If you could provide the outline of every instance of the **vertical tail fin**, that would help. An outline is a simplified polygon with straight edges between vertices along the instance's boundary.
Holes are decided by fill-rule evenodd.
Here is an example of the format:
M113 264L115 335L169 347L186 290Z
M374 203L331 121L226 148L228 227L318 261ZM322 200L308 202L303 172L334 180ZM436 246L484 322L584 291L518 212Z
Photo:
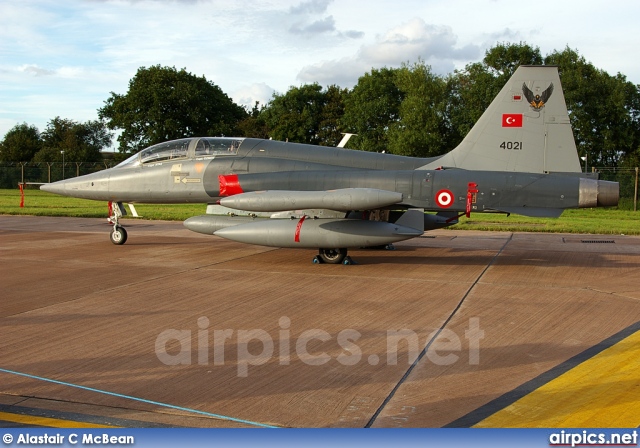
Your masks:
M581 168L557 68L553 66L520 66L506 84L465 138L455 149L420 169L434 169L441 166L454 167L471 170L524 172L543 173L548 172L580 172Z

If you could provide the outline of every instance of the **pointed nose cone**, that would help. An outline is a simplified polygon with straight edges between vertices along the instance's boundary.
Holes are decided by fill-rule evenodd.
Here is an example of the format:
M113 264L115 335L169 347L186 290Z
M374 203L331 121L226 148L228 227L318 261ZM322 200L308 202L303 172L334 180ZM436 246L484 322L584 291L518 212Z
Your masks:
M101 200L112 200L109 196L109 180L110 174L109 170L105 170L99 172L63 180L40 186L40 190L60 195L86 199Z
M65 194L65 189L66 191L65 185L66 181L57 181L59 182L55 182L46 184L40 186L40 190L56 194L63 195Z

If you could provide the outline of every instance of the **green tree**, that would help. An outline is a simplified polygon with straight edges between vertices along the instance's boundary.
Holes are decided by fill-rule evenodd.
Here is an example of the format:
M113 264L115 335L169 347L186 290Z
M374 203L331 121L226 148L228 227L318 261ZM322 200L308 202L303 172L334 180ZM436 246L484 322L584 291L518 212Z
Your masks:
M542 65L543 60L539 47L533 47L523 42L518 43L499 43L495 46L487 50L483 59L483 64L499 78L503 85L508 80L520 65Z
M396 84L396 77L397 69L386 68L374 69L359 78L358 82L346 99L344 116L341 121L343 129L359 135L350 140L349 146L356 149L378 152L386 151L389 145L388 132L389 127L400 118L400 105L403 98L403 94Z
M4 138L0 143L0 160L10 162L26 162L31 161L36 153L42 149L42 143L40 137L40 133L37 127L25 123L16 125L6 133Z
M178 70L174 67L163 67L158 65L147 68L141 67L129 83L129 90L124 96L112 92L110 97L98 111L100 118L106 120L110 129L121 129L122 133L118 138L120 151L133 152L153 144L188 136L228 136L241 133L238 127L239 122L248 116L245 109L237 105L217 86L203 77L195 76L184 69Z
M449 145L456 146L472 128L511 76L520 65L542 65L542 57L539 49L522 42L518 44L506 43L500 43L486 51L483 61L466 65L464 70L455 72L447 78L448 94L447 116L450 121L450 136Z
M451 149L448 140L450 134L446 115L447 95L447 84L442 78L432 73L430 67L420 60L412 66L404 65L396 74L396 86L402 93L403 99L399 108L399 120L391 123L388 132L389 143L388 147L390 151L395 154L424 157L440 155Z
M290 88L286 93L282 94L275 93L266 107L262 109L258 118L264 123L268 134L274 139L293 142L313 144L324 146L335 146L341 139L340 121L344 112L345 99L349 91L333 85L324 89L317 83Z
M344 131L341 127L341 120L344 114L345 108L345 100L349 94L349 90L341 88L336 85L330 85L324 92L324 104L319 118L320 120L318 127L318 143L323 146L335 146L342 138L342 134Z
M108 130L102 121L89 121L85 123L81 123L68 119L57 117L49 122L46 129L41 134L43 148L34 156L34 161L41 162L57 162L62 161L63 157L60 151L64 151L64 160L70 162L97 162L102 161L101 150L111 145L112 134Z
M264 119L261 115L261 111L265 108L261 108L259 102L257 101L247 117L238 123L238 127L241 132L241 135L245 137L266 139L269 135L269 131Z
M261 114L269 130L271 137L277 140L314 144L320 144L318 135L322 112L325 100L322 87L317 83L290 88L285 94L274 93L273 97Z
M590 166L616 166L621 162L635 159L640 142L640 92L639 87L628 81L625 76L619 73L613 76L587 62L578 52L567 47L562 52L554 51L545 58L545 63L549 65L558 65L576 142L580 155L587 155Z
M562 51L555 51L543 58L538 48L524 43L514 44L499 44L487 51L482 62L467 65L465 70L456 72L447 79L450 92L447 116L451 122L451 130L457 141L461 140L473 126L519 65L558 65L559 72L579 154L587 155L590 165L605 166L616 166L622 163L630 164L637 160L640 143L640 92L639 87L627 81L625 75L619 74L613 76L587 62L577 51L567 48Z

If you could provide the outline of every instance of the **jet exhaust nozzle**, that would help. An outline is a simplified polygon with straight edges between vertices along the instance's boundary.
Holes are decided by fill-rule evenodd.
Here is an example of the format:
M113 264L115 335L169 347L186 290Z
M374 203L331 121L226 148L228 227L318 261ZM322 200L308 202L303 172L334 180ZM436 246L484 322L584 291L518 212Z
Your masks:
M579 193L579 208L585 208L598 207L617 206L619 201L619 183L615 182L591 179L587 178L580 178Z
M617 206L619 202L619 182L603 181L598 181L597 206L602 207L613 206Z

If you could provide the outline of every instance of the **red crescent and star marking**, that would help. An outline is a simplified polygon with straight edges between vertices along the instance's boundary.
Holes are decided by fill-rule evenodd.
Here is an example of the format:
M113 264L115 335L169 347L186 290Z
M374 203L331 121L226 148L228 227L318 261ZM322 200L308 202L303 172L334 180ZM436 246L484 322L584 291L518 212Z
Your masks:
M512 113L508 114L502 114L502 127L523 127L523 115L516 113Z

